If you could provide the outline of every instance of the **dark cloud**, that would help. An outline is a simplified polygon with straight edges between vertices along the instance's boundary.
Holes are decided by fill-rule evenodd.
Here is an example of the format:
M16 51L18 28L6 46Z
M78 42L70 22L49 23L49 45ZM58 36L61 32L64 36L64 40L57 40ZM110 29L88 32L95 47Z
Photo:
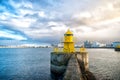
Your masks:
M1 25L0 26L0 31L3 31L7 33L12 35L16 35L17 36L18 35L26 38L29 39L29 37L21 31L9 26ZM6 37L0 37L1 40L5 38L7 41L7 39L11 40L9 39L14 40L14 38L9 38L11 37L7 38L8 37L4 38ZM16 38L15 37L15 39L16 39Z

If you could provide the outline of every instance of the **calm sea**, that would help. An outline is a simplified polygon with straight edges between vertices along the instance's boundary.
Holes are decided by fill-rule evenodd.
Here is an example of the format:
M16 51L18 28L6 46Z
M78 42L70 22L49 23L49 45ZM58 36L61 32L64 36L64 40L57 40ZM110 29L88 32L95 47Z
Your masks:
M98 80L120 80L120 52L115 52L114 49L88 49L89 55L89 65L90 71L94 73L94 74Z
M16 49L10 48L0 48L0 80L51 80L50 75L50 52L53 50L50 48L20 48L22 49L14 48ZM98 80L120 80L120 53L118 52L116 52L112 49L87 49L87 50L89 53L89 67L90 71L94 73L94 74Z

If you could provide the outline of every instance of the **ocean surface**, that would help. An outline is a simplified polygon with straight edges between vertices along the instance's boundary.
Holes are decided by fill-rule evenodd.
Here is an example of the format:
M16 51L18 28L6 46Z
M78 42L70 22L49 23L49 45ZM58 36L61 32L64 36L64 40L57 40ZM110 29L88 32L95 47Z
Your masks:
M94 73L95 77L96 75L97 80L120 80L120 52L113 51L115 50L113 49L89 49L87 50L89 54L89 68L92 73Z
M50 52L53 50L50 48L0 48L0 80L51 80L50 73ZM89 54L89 68L92 73L96 76L97 80L120 80L120 52L115 52L114 49L87 49L87 50Z

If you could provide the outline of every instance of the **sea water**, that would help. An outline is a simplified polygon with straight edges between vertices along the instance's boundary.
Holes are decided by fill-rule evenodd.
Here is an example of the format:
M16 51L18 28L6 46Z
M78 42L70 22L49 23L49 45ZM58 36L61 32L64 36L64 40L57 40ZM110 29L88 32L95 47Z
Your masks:
M0 48L0 80L51 80L50 73L50 52L53 50L50 48ZM89 54L89 70L94 74L97 79L98 80L120 80L120 54L119 52L115 52L114 49L87 49L87 50Z

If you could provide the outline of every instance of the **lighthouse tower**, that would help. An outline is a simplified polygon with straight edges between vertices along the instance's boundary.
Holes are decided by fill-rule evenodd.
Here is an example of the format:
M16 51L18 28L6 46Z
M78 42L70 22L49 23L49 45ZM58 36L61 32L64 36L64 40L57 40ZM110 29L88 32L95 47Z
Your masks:
M74 45L73 38L73 34L68 28L68 30L64 35L64 43L63 41L64 45L63 52L67 53L71 53L74 52Z

